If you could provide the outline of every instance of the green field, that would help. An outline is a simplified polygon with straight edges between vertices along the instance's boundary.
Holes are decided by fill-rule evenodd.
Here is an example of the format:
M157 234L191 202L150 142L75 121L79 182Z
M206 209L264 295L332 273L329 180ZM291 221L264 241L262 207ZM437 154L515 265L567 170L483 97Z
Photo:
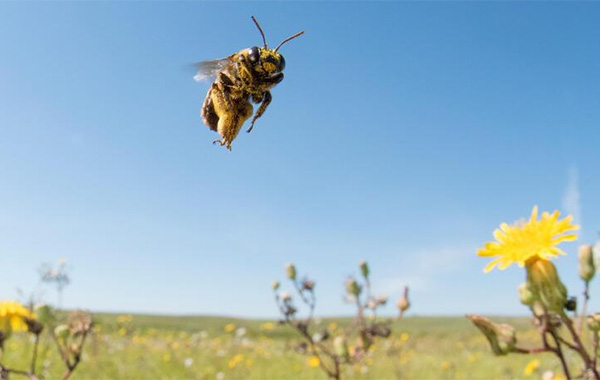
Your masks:
M295 349L298 338L294 330L271 321L249 320L215 317L182 317L141 315L125 316L103 314L95 316L96 328L87 345L83 361L72 379L325 379L319 368L312 368L309 363L310 357L298 353ZM464 317L408 317L394 324L392 338L385 340L379 340L361 364L348 367L344 379L541 379L544 372L549 370L560 373L558 362L549 354L497 357L493 356L484 338ZM15 367L26 365L32 344L24 334L8 340L5 364ZM43 341L39 364L48 379L56 378L61 372L60 362L50 341ZM513 324L519 332L518 337L521 345L535 345L537 336L525 318L499 319ZM347 323L346 319L323 319L319 325L335 330ZM528 375L523 370L532 359L540 359L540 365Z

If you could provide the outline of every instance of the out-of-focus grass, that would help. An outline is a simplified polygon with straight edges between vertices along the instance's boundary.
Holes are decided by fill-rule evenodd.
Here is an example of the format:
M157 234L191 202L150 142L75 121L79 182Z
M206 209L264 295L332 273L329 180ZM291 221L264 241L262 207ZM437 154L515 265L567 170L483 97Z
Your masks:
M276 322L215 317L184 317L135 315L129 318L108 314L95 315L96 328L88 343L82 363L72 378L81 379L326 379L319 369L309 367L307 356L299 355L294 349L295 332L287 326L280 326ZM348 368L345 379L539 379L545 371L560 372L558 362L550 354L528 355L493 356L484 337L463 317L410 317L394 324L394 333L390 339L378 341L363 363ZM4 362L10 366L23 368L27 363L32 344L26 335L17 335L9 340ZM57 378L61 371L61 363L50 341L44 340L39 367L45 368L46 378ZM504 318L497 321L511 323L517 328L519 341L524 345L534 346L538 344L537 336L526 318ZM324 319L320 323L323 328L342 328L349 319ZM524 374L524 369L531 359L540 359L540 366L530 374ZM577 363L574 357L570 358L576 369Z

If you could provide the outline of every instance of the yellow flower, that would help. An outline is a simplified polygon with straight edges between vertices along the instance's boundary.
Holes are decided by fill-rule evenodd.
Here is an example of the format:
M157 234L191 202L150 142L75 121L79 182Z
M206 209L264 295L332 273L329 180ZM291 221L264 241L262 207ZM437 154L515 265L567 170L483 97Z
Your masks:
M274 329L274 323L270 322L266 322L262 324L261 324L260 328L262 329L260 330L270 330Z
M307 360L307 365L312 368L315 368L320 366L320 359L314 355Z
M25 319L34 319L34 316L32 312L21 304L13 301L2 301L0 304L0 330L8 334L12 331L27 331L27 324L25 323Z
M231 323L224 326L224 331L227 332L231 332L236 329L234 328L236 327L235 324Z
M449 370L452 366L450 362L446 361L442 361L440 365L440 368L443 370Z
M333 322L329 324L328 328L330 331L334 331L336 330L338 326L337 323Z
M541 364L540 360L538 359L533 359L527 364L523 372L523 374L527 376L532 374L535 370L536 371Z
M403 333L400 335L400 339L402 343L406 343L409 340L410 336L408 333Z
M565 234L566 232L576 230L579 226L572 224L573 217L570 215L558 221L559 212L555 211L551 214L544 212L538 221L538 208L534 205L529 221L510 225L503 223L494 232L495 241L486 243L477 253L479 256L490 257L500 256L485 266L484 272L489 272L497 265L499 270L503 270L515 262L522 268L527 260L534 258L548 259L560 255L564 255L563 251L555 246L564 241L572 241L578 238L575 233Z

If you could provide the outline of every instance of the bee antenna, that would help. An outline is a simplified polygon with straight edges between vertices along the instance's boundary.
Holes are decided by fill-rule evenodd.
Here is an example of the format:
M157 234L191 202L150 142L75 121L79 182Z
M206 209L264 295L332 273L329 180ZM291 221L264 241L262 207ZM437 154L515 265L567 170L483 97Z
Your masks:
M287 38L280 43L274 50L276 53L279 49L280 47L286 43L291 40L304 34L304 31L301 31Z
M262 29L257 21L254 16L250 16L257 27L261 35L263 40L264 48L267 49L267 44L265 35Z

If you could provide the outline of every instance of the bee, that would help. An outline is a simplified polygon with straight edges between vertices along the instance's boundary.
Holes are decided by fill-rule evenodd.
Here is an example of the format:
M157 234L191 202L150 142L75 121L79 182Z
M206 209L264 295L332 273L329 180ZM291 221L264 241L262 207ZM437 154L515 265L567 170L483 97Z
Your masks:
M272 100L271 89L284 79L285 59L278 51L285 43L303 34L303 30L285 39L274 49L269 49L267 43L265 35L257 20L252 16L253 21L261 34L263 42L263 47L254 46L240 51L222 59L200 62L197 66L197 73L194 78L198 81L209 78L215 78L204 100L201 111L203 122L212 130L217 132L222 138L212 141L231 150L231 144L238 134L242 126L253 114L253 108L252 103L260 104L252 120L247 132L251 132L257 119L263 115Z

